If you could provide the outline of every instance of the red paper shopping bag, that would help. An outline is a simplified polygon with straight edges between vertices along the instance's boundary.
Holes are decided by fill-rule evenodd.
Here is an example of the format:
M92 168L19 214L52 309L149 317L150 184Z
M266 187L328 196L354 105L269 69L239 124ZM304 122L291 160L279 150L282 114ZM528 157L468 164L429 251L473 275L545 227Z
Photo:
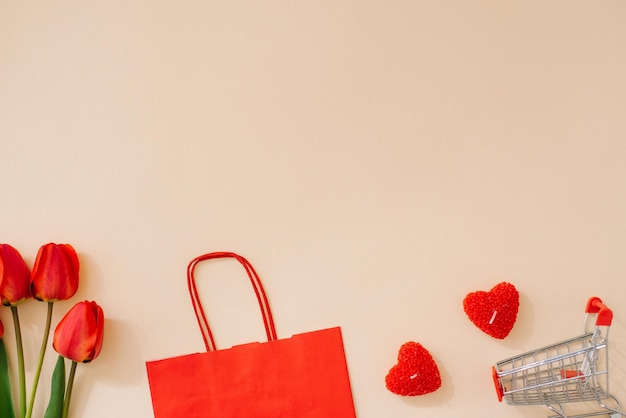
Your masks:
M257 274L251 264L244 258L234 253L220 252L202 255L191 261L188 267L188 285L193 305L204 340L207 352L192 354L146 363L155 418L356 418L341 332L339 327L298 334L286 339L278 339L267 297ZM268 341L263 343L255 342L218 350L201 303L195 283L194 272L196 265L201 261L226 257L234 258L242 264L251 282L260 306Z

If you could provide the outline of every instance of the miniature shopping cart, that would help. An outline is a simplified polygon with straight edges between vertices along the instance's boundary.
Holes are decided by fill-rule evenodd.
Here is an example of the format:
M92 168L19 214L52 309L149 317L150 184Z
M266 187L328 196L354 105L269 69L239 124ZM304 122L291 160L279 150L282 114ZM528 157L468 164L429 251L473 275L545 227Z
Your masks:
M608 346L608 335L613 315L612 311L597 297L591 297L587 303L584 330L583 335L500 361L492 369L493 379L499 400L512 405L544 405L557 414L551 417L579 418L606 415L611 418L626 417L626 413L620 411L620 403L617 398L609 393ZM563 404L585 401L595 401L602 409L597 412L575 415L565 415ZM595 328L589 324L595 316Z

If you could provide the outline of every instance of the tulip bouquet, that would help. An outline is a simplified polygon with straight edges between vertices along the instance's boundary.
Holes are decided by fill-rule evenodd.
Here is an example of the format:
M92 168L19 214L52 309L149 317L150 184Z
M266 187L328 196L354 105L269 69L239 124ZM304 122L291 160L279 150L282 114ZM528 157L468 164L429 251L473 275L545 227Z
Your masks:
M0 244L0 298L2 305L10 308L15 331L19 401L18 408L14 407L9 370L9 361L4 342L4 326L0 320L0 418L32 418L35 400L51 329L53 307L55 302L69 299L76 293L79 281L79 262L77 254L71 245L50 243L40 247L31 272L18 250L7 244ZM69 409L77 364L92 362L99 354L102 348L104 319L102 308L94 301L83 301L74 305L58 323L54 332L52 346L59 355L51 377L50 399L46 408L44 418L67 418ZM39 356L32 383L32 388L27 400L24 351L18 310L18 306L30 298L47 303L47 314ZM69 373L66 377L65 359L69 359L71 364Z

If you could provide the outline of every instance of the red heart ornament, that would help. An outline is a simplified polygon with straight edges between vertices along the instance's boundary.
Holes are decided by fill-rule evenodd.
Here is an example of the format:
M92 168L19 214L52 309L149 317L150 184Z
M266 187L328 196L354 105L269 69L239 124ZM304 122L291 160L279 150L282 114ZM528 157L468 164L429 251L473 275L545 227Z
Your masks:
M399 350L397 364L390 369L385 379L387 389L393 393L404 396L415 396L422 395L436 391L441 385L441 379L438 367L430 353L421 344L411 341L402 345Z
M495 286L488 292L482 291L478 291L467 294L463 302L464 311L468 317L480 330L493 337L499 339L503 339L508 336L516 321L519 305L519 294L515 286L507 282L501 282Z

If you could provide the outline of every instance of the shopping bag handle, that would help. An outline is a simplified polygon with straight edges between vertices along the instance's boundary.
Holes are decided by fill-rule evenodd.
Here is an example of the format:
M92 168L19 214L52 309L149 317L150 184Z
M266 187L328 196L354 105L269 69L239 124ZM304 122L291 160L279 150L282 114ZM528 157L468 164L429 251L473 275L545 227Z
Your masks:
M596 326L610 326L612 322L613 313L602 301L599 297L594 296L589 299L586 306L585 312L588 314L596 314Z
M248 260L238 254L231 252L213 252L201 255L195 258L188 264L187 273L188 286L194 310L207 351L214 351L217 349L213 335L208 323L204 309L201 302L197 288L194 274L196 266L202 261L221 258L234 258L243 266L249 278L255 292L261 311L268 341L277 340L274 322L266 294L257 273Z

